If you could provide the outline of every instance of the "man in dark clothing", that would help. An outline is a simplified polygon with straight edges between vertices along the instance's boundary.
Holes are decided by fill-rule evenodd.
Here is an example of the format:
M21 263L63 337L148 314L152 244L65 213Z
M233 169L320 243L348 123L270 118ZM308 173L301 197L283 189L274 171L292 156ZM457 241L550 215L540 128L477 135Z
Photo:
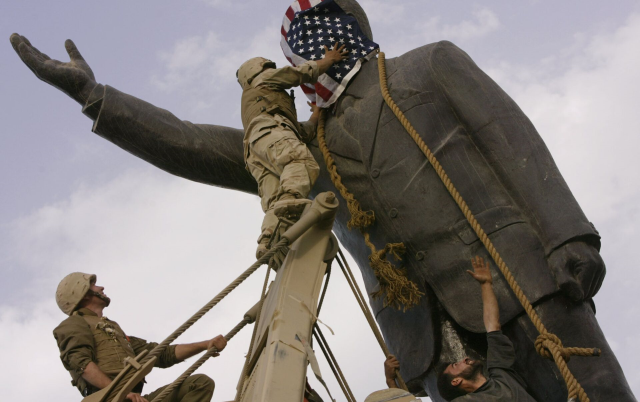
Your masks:
M536 402L525 390L525 383L512 367L516 359L513 344L501 331L499 320L499 306L493 288L489 262L485 262L482 257L477 256L472 262L474 271L467 271L480 283L483 303L483 317L487 335L488 346L486 366L488 375L483 370L485 363L468 357L458 362L448 364L438 378L438 388L442 397L448 400L463 401L483 401Z
M483 305L483 317L487 335L488 346L486 366L488 375L484 371L485 362L467 357L455 363L446 364L438 378L438 389L442 397L449 401L475 401L536 402L525 390L525 383L512 367L515 362L515 352L512 342L501 332L498 303L493 288L489 262L485 262L481 256L471 260L474 271L466 271L480 283ZM387 385L391 388L398 388L395 381L396 370L401 366L395 356L389 356L385 362L385 374Z

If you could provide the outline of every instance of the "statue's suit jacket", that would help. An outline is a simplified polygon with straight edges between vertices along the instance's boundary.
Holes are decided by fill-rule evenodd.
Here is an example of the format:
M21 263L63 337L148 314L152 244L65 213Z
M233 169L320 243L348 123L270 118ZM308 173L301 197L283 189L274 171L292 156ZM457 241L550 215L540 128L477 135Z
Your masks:
M532 302L559 291L546 259L555 248L575 239L586 240L599 247L599 237L574 198L537 131L515 102L462 51L448 41L424 46L387 62L390 94L436 156ZM426 293L419 306L405 313L383 305L381 299L371 301L376 318L391 349L402 363L402 375L409 380L425 372L433 361L438 335L434 329L438 301L461 327L472 332L484 332L480 289L466 272L474 255L488 255L427 160L381 98L376 59L366 63L333 108L327 120L326 139L344 183L364 207L375 211L376 223L368 230L379 249L387 242L404 242L408 251L401 264ZM128 151L169 172L191 180L252 193L258 192L252 177L244 170L241 130L182 121L166 111L111 88L99 86L84 111L95 120L94 131ZM357 230L350 232L345 226L350 216L342 199L334 231L359 264L369 294L378 286L368 263L368 250ZM523 311L501 275L494 270L494 284L503 324ZM313 192L336 191L323 168ZM322 167L322 158L315 141L309 146Z

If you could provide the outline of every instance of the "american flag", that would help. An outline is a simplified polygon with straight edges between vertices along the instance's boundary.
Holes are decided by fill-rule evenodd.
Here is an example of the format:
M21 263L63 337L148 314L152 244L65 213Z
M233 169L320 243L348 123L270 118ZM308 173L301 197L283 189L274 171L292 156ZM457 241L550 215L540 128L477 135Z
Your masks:
M321 76L316 84L305 84L300 87L311 101L322 107L326 107L334 103L342 93L350 80L354 77L359 70L363 60L367 60L376 54L379 45L370 40L361 30L355 18L347 14L332 0L297 0L287 9L283 22L281 32L281 46L287 60L294 66L298 66L310 60L318 60L324 57L324 46L330 49L336 44L345 45L350 54L348 59L332 66L327 73Z

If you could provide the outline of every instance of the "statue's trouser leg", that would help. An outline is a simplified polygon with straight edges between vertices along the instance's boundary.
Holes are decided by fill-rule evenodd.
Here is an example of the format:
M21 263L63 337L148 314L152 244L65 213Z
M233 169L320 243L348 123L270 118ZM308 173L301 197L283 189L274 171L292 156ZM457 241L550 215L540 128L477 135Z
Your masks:
M602 350L601 357L572 357L568 365L573 374L585 390L592 401L607 402L627 402L636 401L631 391L620 366L602 332L590 306L587 302L574 303L563 295L559 294L535 306L537 311L549 331L557 335L565 346L596 347ZM534 349L534 342L538 334L526 314L504 325L503 331L513 342L516 350L517 358L516 369L528 384L532 395L539 401L566 402L566 387L558 370L552 360L542 359Z
M196 374L190 376L177 388L164 399L163 402L209 402L211 399L214 392L215 384L213 380L207 376L202 374ZM160 394L165 387L162 387L145 396L148 401L152 401L156 396Z
M251 173L258 183L261 205L265 215L262 226L262 234L273 231L277 223L277 219L273 213L273 206L278 200L286 198L306 198L309 193L319 174L319 166L304 143L299 140L293 131L285 127L274 127L270 133L260 138L250 145L250 151L247 164Z

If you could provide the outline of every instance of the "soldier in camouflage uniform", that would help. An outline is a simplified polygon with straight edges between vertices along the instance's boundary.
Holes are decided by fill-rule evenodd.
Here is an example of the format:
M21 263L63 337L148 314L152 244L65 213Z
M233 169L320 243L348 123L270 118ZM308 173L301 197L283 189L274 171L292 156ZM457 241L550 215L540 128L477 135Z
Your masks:
M258 183L261 205L265 214L258 243L257 258L261 257L264 253L278 221L275 213L279 209L299 214L307 202L307 197L319 173L319 166L306 146L316 135L316 127L319 116L319 108L311 104L313 114L308 122L299 124L293 97L287 94L286 90L306 83L313 83L335 63L347 58L345 47L335 45L331 51L325 46L325 56L319 61L310 61L297 67L289 66L277 69L274 62L260 57L250 59L241 65L237 73L238 81L243 88L241 111L245 133L243 142L246 167Z
M127 335L117 323L102 315L102 310L110 304L110 300L104 293L104 287L96 286L96 276L77 272L68 275L60 282L56 294L56 300L61 310L70 316L52 331L59 347L62 363L71 375L73 385L77 387L83 396L89 395L109 385L116 376L124 367L124 359L128 357L133 358L144 350L151 350L158 344L148 342L142 339ZM164 402L210 402L216 384L207 375L191 375L184 383L165 398ZM220 335L211 340L190 344L171 345L165 349L156 362L156 367L167 368L214 346L220 351L226 347L226 339ZM164 387L144 396L141 395L144 381L141 381L126 398L133 402L144 402L151 401L162 391Z

